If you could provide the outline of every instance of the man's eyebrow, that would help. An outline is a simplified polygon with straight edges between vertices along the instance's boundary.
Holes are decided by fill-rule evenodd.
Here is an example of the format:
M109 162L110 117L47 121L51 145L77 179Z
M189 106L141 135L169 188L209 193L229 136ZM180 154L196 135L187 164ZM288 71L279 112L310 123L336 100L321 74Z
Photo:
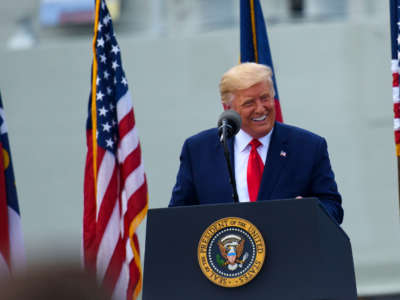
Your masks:
M243 104L254 101L254 97L250 97L246 99L244 99L244 100L242 104Z

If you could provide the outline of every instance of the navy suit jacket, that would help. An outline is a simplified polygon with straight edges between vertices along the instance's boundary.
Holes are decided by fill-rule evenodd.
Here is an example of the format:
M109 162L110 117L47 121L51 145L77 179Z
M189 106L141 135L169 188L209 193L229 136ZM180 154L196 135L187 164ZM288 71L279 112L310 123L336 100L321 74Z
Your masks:
M343 219L343 210L341 204L341 197L338 192L337 187L331 167L325 139L311 132L292 126L276 122L272 134L257 201L291 198L299 196L306 197L317 197L331 216L340 224ZM169 206L176 206L233 202L232 193L227 165L224 157L223 148L219 140L217 129L213 128L202 132L187 139L184 144L180 158L180 166ZM229 139L229 145L232 163L234 162L233 155L233 139Z

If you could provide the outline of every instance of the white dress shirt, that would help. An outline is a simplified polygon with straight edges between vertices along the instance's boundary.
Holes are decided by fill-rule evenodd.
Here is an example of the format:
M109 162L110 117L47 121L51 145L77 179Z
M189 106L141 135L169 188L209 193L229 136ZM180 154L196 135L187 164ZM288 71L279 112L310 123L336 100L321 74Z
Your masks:
M251 148L249 144L253 138L248 134L241 129L235 137L234 142L234 160L235 176L239 202L250 202L249 198L247 182L247 168L249 156ZM257 149L258 152L265 166L265 163L271 138L272 130L266 135L258 139L261 144Z

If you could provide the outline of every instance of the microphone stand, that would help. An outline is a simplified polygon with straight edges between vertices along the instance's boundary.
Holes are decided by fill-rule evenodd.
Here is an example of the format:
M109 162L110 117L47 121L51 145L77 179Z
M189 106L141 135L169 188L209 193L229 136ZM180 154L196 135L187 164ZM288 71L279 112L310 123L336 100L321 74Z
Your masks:
M233 192L232 196L235 203L238 203L239 201L237 192L235 176L234 176L231 162L230 157L229 149L227 143L227 137L226 139L227 133L227 127L230 126L225 120L223 120L221 141L223 145L224 151L224 155L227 163L230 180L229 180L231 185L232 185Z

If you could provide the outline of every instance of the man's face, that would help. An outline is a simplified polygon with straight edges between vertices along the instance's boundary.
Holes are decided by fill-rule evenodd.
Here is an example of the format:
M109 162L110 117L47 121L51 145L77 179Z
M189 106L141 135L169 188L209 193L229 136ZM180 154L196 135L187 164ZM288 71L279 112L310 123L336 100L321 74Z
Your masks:
M275 122L275 107L273 91L271 83L267 81L263 81L245 89L237 91L234 95L234 99L229 107L240 114L242 121L241 129L243 130L254 138L261 138L271 131Z

